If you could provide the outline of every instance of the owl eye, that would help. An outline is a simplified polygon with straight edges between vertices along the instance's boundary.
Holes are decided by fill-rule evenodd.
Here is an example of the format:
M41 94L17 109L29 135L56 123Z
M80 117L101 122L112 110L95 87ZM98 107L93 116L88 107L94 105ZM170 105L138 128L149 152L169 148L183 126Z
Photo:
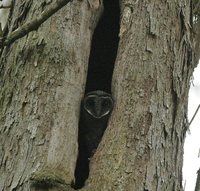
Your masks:
M94 107L95 105L95 104L94 100L90 99L88 99L86 104L88 108L89 107Z
M108 100L103 100L102 105L104 107L109 107L110 105L110 101Z

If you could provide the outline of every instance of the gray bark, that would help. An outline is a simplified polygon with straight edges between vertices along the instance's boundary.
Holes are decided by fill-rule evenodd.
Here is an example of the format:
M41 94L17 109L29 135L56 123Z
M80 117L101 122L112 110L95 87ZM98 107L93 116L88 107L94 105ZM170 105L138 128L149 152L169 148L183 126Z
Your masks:
M150 2L138 1L130 2L122 1L121 37L113 77L113 92L115 100L115 107L105 136L99 149L95 155L92 162L90 176L86 190L106 190L169 191L178 191L182 190L182 175L183 147L186 129L187 129L187 107L189 83L194 65L190 60L192 48L190 33L188 26L190 22L190 9L189 4L183 5L179 2Z
M11 190L29 190L30 183L42 182L45 179L56 184L62 183L65 189L71 188L70 184L74 178L74 170L76 162L78 146L77 142L79 111L80 101L83 95L92 33L95 26L95 19L99 17L102 8L100 6L96 8L90 8L87 2L75 1L69 4L48 20L35 32L30 33L25 37L8 47L4 48L1 58L1 73L0 82L1 86L0 97L1 108L0 115L0 190L6 191ZM42 1L22 1L16 1L12 15L9 32L40 14L42 10L49 6Z
M153 1L155 2L121 0L120 42L113 75L112 90L115 101L115 106L107 129L98 149L91 161L89 178L85 187L80 190L103 191L182 191L182 184L183 145L187 126L187 102L190 78L197 61L192 62L193 54L193 44L191 30L191 12L190 1ZM4 191L13 190L30 190L30 183L41 182L46 179L55 185L47 190L71 190L70 185L74 178L74 172L78 149L77 138L80 101L84 93L90 47L93 32L102 11L102 2L97 0L89 1L74 1L70 3L44 23L36 32L30 33L10 46L4 48L0 60L0 86L0 190ZM39 1L28 1L18 0L14 6L9 27L9 32L40 14L47 4Z
M198 169L197 173L197 177L196 182L195 191L200 191L200 171Z

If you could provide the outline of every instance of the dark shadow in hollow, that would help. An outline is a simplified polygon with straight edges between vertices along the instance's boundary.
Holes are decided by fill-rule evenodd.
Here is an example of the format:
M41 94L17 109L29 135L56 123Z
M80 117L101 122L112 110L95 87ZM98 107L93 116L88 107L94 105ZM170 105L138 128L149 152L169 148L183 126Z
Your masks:
M119 32L119 25L120 13L119 2L116 0L104 0L104 12L94 32L92 42L90 56L89 61L88 70L85 93L95 90L102 90L109 93L111 92L111 83L114 66L115 61L117 53L119 38L118 36Z
M111 92L111 83L114 66L115 61L117 53L118 46L119 40L118 33L119 35L119 26L120 14L119 1L115 0L104 0L104 12L94 32L92 42L89 61L87 79L85 92L86 94L91 91L98 90L102 90L109 93ZM83 187L85 182L89 175L89 165L91 154L87 152L87 149L83 141L81 141L81 136L79 133L79 155L77 161L75 172L75 183L73 186L74 189L79 189ZM84 128L83 122L80 115L79 128Z

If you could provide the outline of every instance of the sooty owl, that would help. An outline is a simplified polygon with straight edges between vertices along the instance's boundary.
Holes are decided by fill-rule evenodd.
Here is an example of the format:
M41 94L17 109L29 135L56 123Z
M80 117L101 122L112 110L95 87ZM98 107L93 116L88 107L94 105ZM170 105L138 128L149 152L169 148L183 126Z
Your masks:
M75 181L74 188L77 189L81 188L84 184L85 180L88 178L89 172L89 163L90 159L93 155L97 148L99 143L101 140L105 130L106 129L109 116L113 108L114 101L111 95L103 91L97 90L98 91L94 91L90 92L83 98L81 106L81 111L79 125L79 155L77 161L75 173Z
M84 139L85 145L87 147L88 153L91 156L97 148L100 141L106 128L109 117L110 114L113 108L113 99L111 95L103 91L97 90L98 91L93 91L88 93L84 98L82 102L82 111L81 111L83 127L81 124L80 128L80 132L83 139Z

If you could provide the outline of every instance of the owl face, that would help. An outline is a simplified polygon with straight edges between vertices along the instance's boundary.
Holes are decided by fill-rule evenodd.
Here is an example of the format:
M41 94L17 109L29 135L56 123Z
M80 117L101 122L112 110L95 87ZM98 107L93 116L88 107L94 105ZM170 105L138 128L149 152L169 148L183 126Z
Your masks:
M95 118L99 119L107 115L112 111L113 107L113 100L110 94L108 94L102 91L95 91L86 95L83 101L84 107L84 108L87 112L88 113Z

